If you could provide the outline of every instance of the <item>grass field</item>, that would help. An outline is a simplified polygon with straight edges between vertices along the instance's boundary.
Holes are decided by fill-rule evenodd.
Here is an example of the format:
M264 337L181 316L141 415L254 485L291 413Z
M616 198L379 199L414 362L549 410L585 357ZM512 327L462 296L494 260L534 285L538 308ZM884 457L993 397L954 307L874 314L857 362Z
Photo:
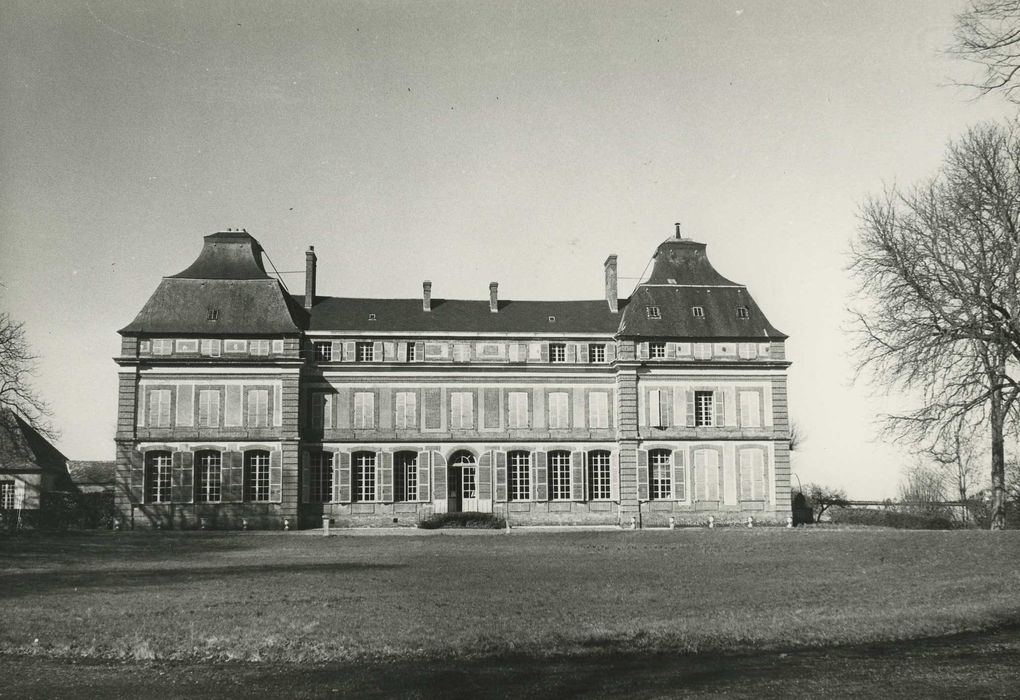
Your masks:
M320 536L289 533L112 533L26 536L0 541L0 653L74 658L195 661L314 662L476 658L510 654L545 658L627 652L684 653L805 648L928 637L1016 624L1020 619L1020 532L938 532L736 529L645 532L514 532L510 534L429 534Z

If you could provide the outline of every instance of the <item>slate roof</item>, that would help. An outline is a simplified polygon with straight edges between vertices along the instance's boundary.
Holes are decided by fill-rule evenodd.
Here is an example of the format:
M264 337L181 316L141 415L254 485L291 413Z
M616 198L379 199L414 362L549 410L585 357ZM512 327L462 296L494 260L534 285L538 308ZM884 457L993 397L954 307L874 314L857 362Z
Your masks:
M606 300L560 301L524 301L502 300L498 302L498 312L491 312L488 301L431 299L431 311L424 311L421 299L385 299L317 297L309 316L308 331L363 331L367 334L374 332L425 332L590 333L594 335L614 335L620 322L620 314L611 312ZM369 321L369 314L375 314L375 321Z
M126 334L253 335L298 334L305 321L305 311L287 293L280 282L266 273L262 261L260 244L247 232L221 232L204 237L203 249L194 263L177 275L165 277L134 320L118 332Z
M682 238L670 238L660 244L653 258L654 266L648 280L638 285L631 297L620 324L619 335L623 337L676 337L696 339L786 339L786 335L772 325L753 299L745 286L723 277L709 262L705 244ZM657 307L660 318L651 318L647 307ZM694 317L693 307L702 307L704 317ZM738 316L738 307L746 308L748 317L744 319Z

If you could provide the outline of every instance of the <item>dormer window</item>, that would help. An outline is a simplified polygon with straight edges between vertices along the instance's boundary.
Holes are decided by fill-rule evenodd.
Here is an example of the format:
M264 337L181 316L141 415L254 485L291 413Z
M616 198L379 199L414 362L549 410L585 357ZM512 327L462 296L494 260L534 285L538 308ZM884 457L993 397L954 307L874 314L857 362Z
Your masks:
M661 312L659 306L646 306L646 315L648 319L656 320L661 319Z
M666 359L666 343L661 341L653 341L649 343L649 355L651 359Z
M208 308L207 310L208 314L207 318L209 322L210 321L217 321L218 317L219 309L215 308Z
M374 346L372 342L358 342L356 345L356 358L358 362L371 362L375 361L374 350Z
M737 307L737 318L745 320L749 318L749 309L745 306Z
M370 313L368 316L368 321L376 321L376 314L374 313Z
M556 317L552 315L551 314L548 318L548 321L551 323L555 323L556 321Z
M704 308L701 306L692 306L692 313L695 318L704 318Z
M566 343L550 343L549 349L550 351L550 361L554 363L562 363L567 361L566 353Z
M314 343L314 348L315 358L317 362L329 362L333 360L332 343L328 341L319 341Z

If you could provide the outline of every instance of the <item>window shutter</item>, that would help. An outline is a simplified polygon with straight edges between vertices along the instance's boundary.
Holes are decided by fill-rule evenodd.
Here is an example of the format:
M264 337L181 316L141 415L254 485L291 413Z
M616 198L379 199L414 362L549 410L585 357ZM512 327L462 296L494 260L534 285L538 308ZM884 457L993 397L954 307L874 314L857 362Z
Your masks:
M681 427L686 425L686 399L685 390L678 387L673 387L672 416L672 426Z
M684 459L685 455L683 450L678 449L673 451L673 460L674 470L673 479L674 499L680 501L686 500L686 472Z
M548 477L547 456L546 452L538 451L533 454L532 469L532 481L531 492L532 500L541 501L545 501L549 500L548 491Z
M686 406L686 426L693 428L696 424L696 415L695 398L696 392L692 388L685 391L687 395Z
M306 451L302 452L301 465L301 499L302 503L308 503L310 498L310 454Z
M725 414L725 392L721 390L714 391L715 426L722 427L726 425Z
M242 424L242 389L241 385L227 385L225 388L224 427L240 427Z
M334 503L339 501L340 467L340 452L332 453L332 456L331 492L329 496L329 501Z
M341 503L350 503L352 498L351 479L351 455L347 452L339 452L335 457L335 463L339 462L339 477L337 480L337 501Z
M390 341L382 342L383 348L383 352L382 357L376 357L377 360L393 361L397 359L396 352L397 347L395 343Z
M660 425L664 427L671 425L672 421L670 416L671 402L671 389L665 389L660 391L660 395L659 399L660 403Z
M195 387L191 383L178 386L177 394L176 417L176 426L194 426L194 397Z
M675 342L667 342L666 345L666 359L675 359L677 355Z
M396 346L397 358L396 358L398 362L407 362L407 350L408 342L398 342Z
M325 393L323 396L322 419L323 427L326 429L332 429L334 426L334 413L335 395L330 393Z
M571 500L576 501L585 501L585 481L584 458L584 453L580 451L574 451L571 456Z
M432 472L433 500L446 502L448 498L447 489L447 464L446 460L440 452L433 452Z
M180 452L175 452L171 454L171 501L175 503L185 503L191 500L190 495L184 490L183 457L184 453Z
M638 355L638 359L649 359L649 342L641 342L637 344Z
M590 345L586 343L579 345L580 357L582 362L589 363L591 362Z
M341 341L331 341L331 361L337 362L345 359L344 354L344 343Z
M549 343L540 343L540 353L539 360L543 363L548 363L550 360L550 348Z
M269 474L270 486L270 501L279 503L282 499L282 452L279 450L275 450L270 453L270 470Z
M762 451L756 450L752 453L753 473L752 494L756 499L766 500L765 479L765 469Z
M751 453L749 450L740 450L738 462L739 469L740 499L746 501L752 499L752 476Z
M649 501L649 480L648 451L640 449L637 452L637 485L638 499L642 501Z
M648 392L647 408L648 414L647 423L649 427L657 427L663 425L662 418L660 414L661 405L660 400L660 390L654 389Z
M499 502L504 502L508 501L507 494L507 453L500 451L496 453L495 484L495 500Z
M385 503L392 503L394 499L394 491L393 486L394 482L393 471L393 454L388 452L383 452L378 454L377 465L377 478L380 484L379 494L380 496L379 500Z
M441 393L440 389L430 389L422 390L422 410L425 429L440 429L442 416L441 401Z
M574 343L568 343L566 347L566 361L569 363L573 363L577 362L577 349Z
M612 500L619 501L620 497L620 478L619 455L615 450L610 453L610 496Z
M431 502L430 479L430 452L426 451L418 452L417 465L417 501L422 502Z
M282 387L280 383L276 383L273 388L273 426L278 427L282 425Z
M222 466L222 495L221 500L225 502L238 502L243 501L243 462L242 453L237 451L224 452Z
M354 341L344 341L342 344L343 348L342 359L343 362L354 362L356 359L356 346ZM336 360L337 356L334 356L334 360Z
M320 392L312 392L310 398L310 428L321 428L323 424L324 410L324 393Z
M477 478L478 498L481 500L491 500L493 491L492 476L492 451L483 451L479 457L478 464Z
M610 342L606 344L606 362L610 363L616 360L616 346L614 342Z
M707 500L706 495L705 481L706 481L704 452L696 449L693 453L693 468L692 473L694 500L696 502Z
M373 362L381 362L384 358L384 353L383 342L379 341L373 343Z

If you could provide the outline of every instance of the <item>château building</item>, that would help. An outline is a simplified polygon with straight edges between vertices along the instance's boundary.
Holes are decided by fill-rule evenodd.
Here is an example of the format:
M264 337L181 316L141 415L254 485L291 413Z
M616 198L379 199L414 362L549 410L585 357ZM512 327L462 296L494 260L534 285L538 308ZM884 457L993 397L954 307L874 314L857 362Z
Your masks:
M209 235L192 266L163 280L135 319L120 331L117 461L119 507L132 526L239 528L318 527L326 515L338 526L411 525L434 512L491 511L516 524L614 524L646 526L748 518L785 521L790 511L785 335L772 326L743 285L727 280L710 265L704 244L676 236L658 245L651 274L627 299L618 299L616 255L605 260L605 299L574 301L513 301L500 299L495 281L486 300L437 299L426 280L421 299L379 299L317 296L315 249L306 252L305 294L294 297L264 268L260 244L247 232L229 231Z

